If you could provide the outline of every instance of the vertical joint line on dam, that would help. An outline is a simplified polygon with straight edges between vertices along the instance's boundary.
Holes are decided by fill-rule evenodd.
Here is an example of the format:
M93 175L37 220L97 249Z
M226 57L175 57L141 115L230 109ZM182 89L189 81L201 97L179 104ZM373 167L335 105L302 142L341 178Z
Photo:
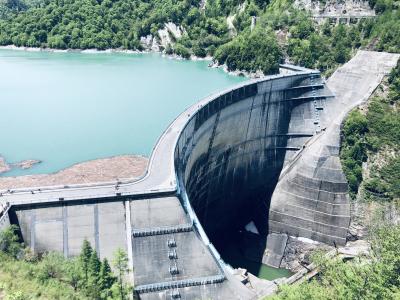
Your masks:
M125 226L127 243L126 246L127 246L128 262L129 269L128 273L131 280L134 284L134 268L133 261L132 232L131 215L130 204L129 200L123 202L125 207Z
M65 257L68 257L69 255L68 235L68 214L67 205L65 202L62 207L63 228L63 253Z
M95 248L98 255L100 258L100 249L99 232L99 218L98 205L97 202L94 206L93 212L94 214L94 230L95 244Z
M35 252L36 246L35 236L36 228L35 230L36 224L36 212L34 209L31 213L31 220L30 225L31 229L30 236L31 248L33 252Z

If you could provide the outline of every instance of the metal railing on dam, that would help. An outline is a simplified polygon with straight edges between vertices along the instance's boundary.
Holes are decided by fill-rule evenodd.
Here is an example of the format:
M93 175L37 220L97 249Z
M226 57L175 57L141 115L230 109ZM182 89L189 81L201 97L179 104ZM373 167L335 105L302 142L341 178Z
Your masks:
M135 271L134 278L135 285L144 287L151 286L157 287L172 280L174 284L166 288L175 289L178 282L211 276L224 276L230 279L214 284L208 284L200 289L196 286L181 289L182 296L221 299L234 298L249 299L255 296L227 273L222 259L213 245L230 226L242 227L248 220L254 220L261 234L278 232L307 237L328 243L344 244L350 215L346 181L343 176L338 158L340 122L343 118L341 108L349 110L382 79L379 63L386 61L385 71L393 66L393 57L382 54L364 62L364 73L350 78L358 84L358 93L348 93L350 88L347 78L339 80L344 73L331 76L338 81L330 85L338 100L328 90L318 71L295 68L295 73L271 76L247 82L208 97L191 106L174 120L161 136L154 148L145 175L138 180L63 187L17 189L10 191L0 191L2 200L10 203L10 222L19 223L24 241L36 251L57 250L68 256L77 255L83 238L89 238L102 257L110 256L116 247L123 247L129 250L130 262ZM155 293L143 288L141 299L153 299L165 290ZM177 242L176 255L170 256L168 242L172 238ZM372 82L370 87L361 83L365 76ZM171 274L171 266L177 266L178 273ZM193 224L189 231L187 224Z
M214 284L223 282L226 278L222 275L218 275L216 276L212 276L200 278L194 278L189 280L173 281L165 282L154 284L145 285L136 287L136 291L140 294L144 293L155 292L161 291L169 289L173 289L189 287L205 285Z
M172 226L167 226L152 228L144 228L132 230L132 235L135 237L140 237L158 235L176 233L184 232L188 232L193 230L193 225L191 224L184 224L180 225Z

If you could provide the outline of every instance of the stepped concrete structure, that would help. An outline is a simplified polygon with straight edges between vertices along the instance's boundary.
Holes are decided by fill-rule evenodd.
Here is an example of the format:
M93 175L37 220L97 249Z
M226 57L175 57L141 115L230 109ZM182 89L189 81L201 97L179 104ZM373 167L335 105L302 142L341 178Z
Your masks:
M140 299L254 299L258 296L236 279L218 251L222 241L253 221L260 235L264 237L271 233L268 246L273 255L265 260L273 265L279 255L273 252L284 248L285 235L301 236L330 244L344 245L350 218L349 200L346 181L339 162L340 125L348 111L369 97L381 80L397 62L399 55L361 51L349 63L338 69L326 83L318 71L283 65L284 74L249 81L201 100L176 118L161 136L153 150L146 175L139 180L98 184L35 188L1 191L0 229L11 223L20 225L21 239L36 252L56 250L67 256L77 255L83 240L88 239L102 257L110 257L117 247L127 250L132 273L131 280Z

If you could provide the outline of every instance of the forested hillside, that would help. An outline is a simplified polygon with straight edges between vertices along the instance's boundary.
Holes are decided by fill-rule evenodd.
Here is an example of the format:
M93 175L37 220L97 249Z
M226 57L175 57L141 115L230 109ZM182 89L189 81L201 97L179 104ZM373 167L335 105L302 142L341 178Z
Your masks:
M370 0L371 6L375 7L378 15L376 19L364 20L358 24L333 26L328 23L317 26L306 11L296 8L292 0L274 0L270 1L250 0L211 0L203 2L190 0L139 0L135 1L125 0L1 0L0 5L0 45L14 45L18 46L83 49L121 49L144 50L143 38L148 37L160 40L160 30L165 30L166 23L172 22L182 30L182 35L177 37L169 31L173 43L159 49L170 54L175 53L186 58L192 55L203 57L207 55L213 56L221 64L226 64L230 70L262 71L267 74L276 72L278 63L285 59L303 66L317 68L328 73L349 59L356 49L363 47L379 50L392 51L399 51L400 39L400 14L397 0ZM255 27L251 32L252 19L257 21Z

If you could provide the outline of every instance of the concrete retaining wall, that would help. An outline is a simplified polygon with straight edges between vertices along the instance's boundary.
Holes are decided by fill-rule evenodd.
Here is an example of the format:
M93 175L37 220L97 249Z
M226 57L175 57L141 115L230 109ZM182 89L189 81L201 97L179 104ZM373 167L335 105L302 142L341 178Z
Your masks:
M64 253L65 256L75 256L79 254L82 246L83 240L86 238L97 251L101 258L111 258L114 252L118 247L126 249L126 237L124 211L125 213L123 202L96 203L75 205L66 203L56 206L47 206L27 208L20 208L10 213L12 222L20 226L23 239L25 243L31 247L34 252L39 253L46 251L56 251Z

